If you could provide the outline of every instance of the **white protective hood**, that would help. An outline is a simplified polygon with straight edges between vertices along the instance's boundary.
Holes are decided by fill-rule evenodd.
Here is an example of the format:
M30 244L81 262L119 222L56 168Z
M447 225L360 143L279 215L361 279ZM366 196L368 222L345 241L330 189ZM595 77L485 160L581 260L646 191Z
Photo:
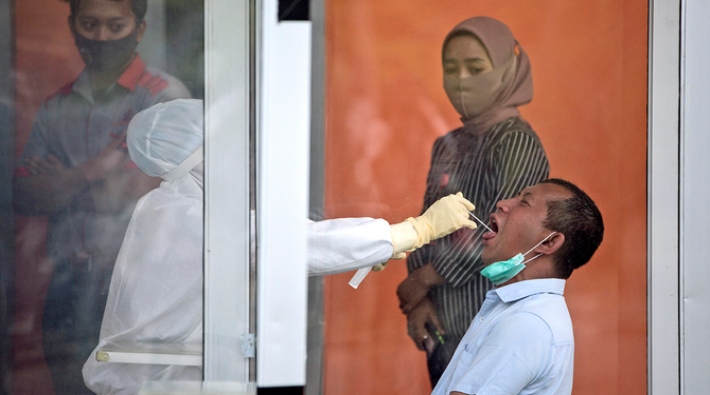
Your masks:
M132 160L147 174L161 177L166 181L139 200L128 227L113 273L102 325L99 344L82 368L86 385L97 394L136 394L145 381L160 380L201 380L201 368L195 367L97 362L95 357L98 350L117 348L150 351L160 348L170 351L201 349L202 340L202 308L203 206L202 176L203 108L201 100L176 100L156 105L137 114L128 126L127 142Z

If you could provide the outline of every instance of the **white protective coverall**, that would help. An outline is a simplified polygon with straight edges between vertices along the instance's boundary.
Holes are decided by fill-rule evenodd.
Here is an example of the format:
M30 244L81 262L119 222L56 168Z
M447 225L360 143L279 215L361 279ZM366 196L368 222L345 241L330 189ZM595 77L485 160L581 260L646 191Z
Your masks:
M161 346L175 350L190 348L201 350L202 338L202 286L203 230L202 149L203 136L202 101L187 99L162 103L136 115L129 125L127 141L131 159L148 175L165 179L160 186L140 199L135 208L113 271L98 344L83 367L84 380L89 389L99 394L137 394L144 382L154 380L202 380L201 368L195 367L100 362L96 361L96 350L126 348L147 352Z
M113 272L98 345L83 367L84 383L97 394L136 394L144 382L156 380L201 380L201 369L196 367L100 362L96 361L96 350L123 348L148 351L161 347L171 350L189 349L200 350L202 342L203 177L202 161L203 111L202 100L181 99L156 105L136 115L129 125L127 141L131 159L148 175L165 179L159 186L139 200L132 216ZM389 222L381 219L354 218L310 222L308 239L309 253L309 274L327 274L347 271L387 261L393 253Z
M350 271L388 261L393 256L393 249L390 224L385 219L361 218L341 218L312 222L308 224L307 266L309 275L317 275L332 274Z

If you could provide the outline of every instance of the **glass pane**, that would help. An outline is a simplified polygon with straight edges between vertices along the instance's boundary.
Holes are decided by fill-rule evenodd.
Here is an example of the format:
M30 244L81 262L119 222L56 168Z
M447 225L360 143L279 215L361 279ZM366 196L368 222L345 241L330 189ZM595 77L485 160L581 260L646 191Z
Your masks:
M647 2L605 0L582 6L559 1L514 2L425 2L364 0L360 1L329 0L325 2L325 120L325 218L372 216L384 218L394 223L419 214L451 180L435 173L444 165L432 146L446 133L461 127L465 110L455 108L457 97L450 101L441 85L445 82L442 67L442 45L447 34L462 20L478 15L491 16L507 25L529 58L535 94L529 104L519 103L520 114L540 140L550 165L550 176L568 179L583 188L596 202L605 218L606 236L590 263L573 273L566 285L565 296L575 328L574 394L645 394L647 385L646 364L646 188ZM432 252L415 263L410 255L408 264L394 259L382 273L371 273L356 291L347 285L352 273L325 278L324 391L329 395L352 393L352 387L369 394L428 394L431 389L427 355L408 337L407 318L398 308L397 287L408 277L408 270L445 258L445 252ZM461 284L440 286L427 292L446 330L446 344L451 353L483 299L485 281L463 280ZM486 218L494 208L494 194L473 197L480 218ZM485 178L477 167L462 175L471 186ZM484 191L466 186L472 195ZM464 152L455 163L467 160Z
M202 0L122 1L1 1L2 15L11 15L12 34L2 35L0 60L13 59L10 83L1 85L0 100L9 110L0 114L15 120L10 139L3 138L0 147L14 159L2 164L3 173L14 174L11 189L10 178L2 180L2 192L12 190L13 210L8 199L2 200L2 229L14 222L14 234L9 237L12 253L3 252L2 289L9 302L8 317L11 341L3 351L3 359L12 354L2 381L8 394L90 394L81 371L86 362L92 389L105 391L110 386L139 386L150 377L201 380L202 252L202 192L199 171L191 168L160 184L163 178L202 145L202 102L198 111L184 111L180 114L196 123L184 122L174 129L191 128L186 134L159 135L160 120L152 124L142 160L134 155L140 143L126 138L125 131L134 115L156 104L176 99L203 98L203 4ZM126 355L109 353L109 362L96 362L98 338L105 339L103 351L129 351ZM144 363L165 352L174 356L158 365ZM167 150L159 162L149 158L162 147ZM155 202L162 197L173 204L162 205ZM181 360L188 366L168 366ZM166 328L166 316L175 320Z

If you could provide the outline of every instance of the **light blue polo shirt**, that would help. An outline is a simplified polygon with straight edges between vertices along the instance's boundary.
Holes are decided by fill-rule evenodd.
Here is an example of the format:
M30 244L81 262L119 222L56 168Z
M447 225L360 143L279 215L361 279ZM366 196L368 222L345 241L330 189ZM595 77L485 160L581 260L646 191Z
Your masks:
M539 395L569 395L572 391L574 352L574 343L571 319L563 296L565 280L549 278L521 281L489 291L482 306L459 345L447 368L431 395L442 395L457 391L467 394L490 395L534 394Z

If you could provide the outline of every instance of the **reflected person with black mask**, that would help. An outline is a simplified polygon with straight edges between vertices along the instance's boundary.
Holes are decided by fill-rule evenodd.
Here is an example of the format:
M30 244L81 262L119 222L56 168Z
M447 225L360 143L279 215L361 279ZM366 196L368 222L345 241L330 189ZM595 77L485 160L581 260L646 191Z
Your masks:
M81 367L97 342L111 274L130 217L137 200L159 184L159 179L146 176L130 161L125 146L125 130L133 115L157 103L191 96L184 85L172 76L147 66L135 51L146 30L145 16L148 0L67 0L70 7L69 26L86 67L75 80L44 101L37 113L31 133L15 171L13 204L19 215L48 216L47 255L54 267L44 309L42 335L43 346L57 395L90 393L83 383Z

